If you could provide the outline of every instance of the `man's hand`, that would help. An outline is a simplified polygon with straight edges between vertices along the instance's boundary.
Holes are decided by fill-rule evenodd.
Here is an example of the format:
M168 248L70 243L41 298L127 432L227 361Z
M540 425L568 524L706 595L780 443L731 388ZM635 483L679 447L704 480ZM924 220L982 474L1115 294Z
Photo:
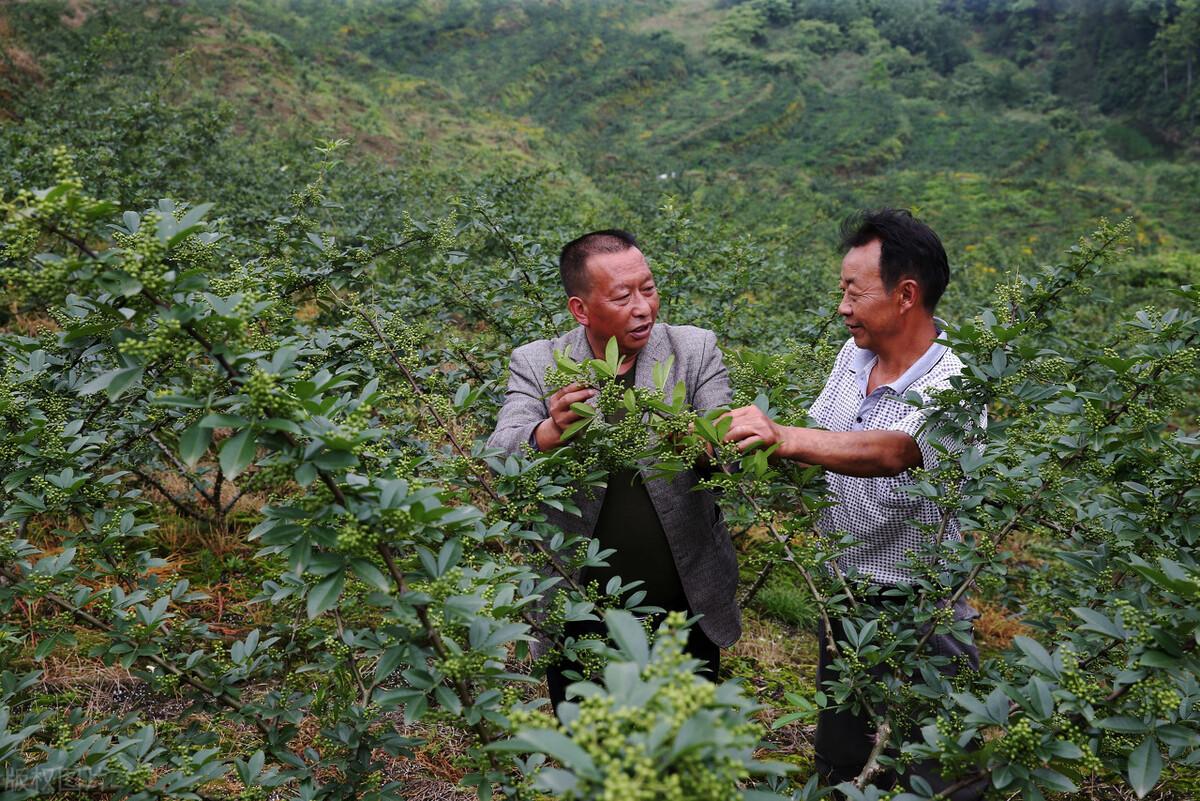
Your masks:
M902 431L886 430L864 430L837 432L781 425L774 422L756 406L745 406L728 413L732 423L725 437L726 441L735 442L742 452L758 442L764 447L779 444L774 456L808 464L820 465L839 474L861 477L895 476L904 471L924 464L921 450L912 436Z
M573 383L560 389L551 396L549 403L550 416L535 428L535 435L540 450L544 451L552 449L560 445L562 435L566 428L582 417L570 408L573 403L584 402L596 394L596 389Z
M732 422L725 436L725 441L736 443L739 450L743 451L757 444L765 448L778 443L782 446L787 435L787 428L774 422L758 407L753 404L733 410L721 419L729 418Z

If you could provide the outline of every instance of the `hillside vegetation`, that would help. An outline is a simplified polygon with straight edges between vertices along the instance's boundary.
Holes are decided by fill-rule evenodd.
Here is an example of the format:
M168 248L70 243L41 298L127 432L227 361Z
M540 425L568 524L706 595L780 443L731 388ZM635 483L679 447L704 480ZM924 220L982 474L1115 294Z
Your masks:
M448 798L811 801L832 796L813 778L811 726L819 709L858 703L891 739L881 765L936 757L957 781L987 780L994 796L1191 799L1200 787L1200 557L1200 236L1194 222L1200 210L1200 4L1193 0L674 0L503 2L491 0L203 0L195 3L22 0L0 5L0 798L444 799ZM577 585L572 570L605 557L548 524L541 509L639 459L680 470L680 455L720 447L720 424L664 394L614 395L646 427L596 420L556 453L499 459L484 446L503 398L511 348L573 327L558 284L557 249L584 230L620 226L637 232L663 290L663 319L717 330L739 404L758 403L786 423L803 424L845 334L833 313L839 222L854 209L887 204L912 208L944 237L954 277L939 312L967 369L959 388L930 414L979 445L916 478L961 523L966 542L922 555L919 588L868 610L862 585L824 568L847 543L813 536L825 489L820 471L722 451L713 479L739 555L746 634L724 657L719 686L696 677L679 652L679 619L646 638L636 587ZM952 681L920 671L928 633L964 630L942 607L965 594L981 610L982 665ZM580 653L596 671L579 715L559 725L540 703L547 662ZM835 681L815 687L815 626L827 614L853 620ZM856 801L933 799L919 784L898 795L866 778L841 790ZM567 636L566 620L605 620L612 648ZM599 359L570 373L607 391L615 365ZM980 431L958 402L988 407L989 427Z

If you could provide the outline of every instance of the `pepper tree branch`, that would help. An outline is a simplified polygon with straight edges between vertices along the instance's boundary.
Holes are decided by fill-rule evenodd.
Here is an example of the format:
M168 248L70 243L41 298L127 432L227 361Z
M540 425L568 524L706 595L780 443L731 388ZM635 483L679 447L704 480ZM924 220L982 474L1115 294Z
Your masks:
M211 687L195 676L193 671L184 671L171 662L156 654L151 654L140 657L184 681L189 685L240 713L244 712L245 705L222 688ZM117 633L112 626L54 593L47 593L44 598L93 628L111 634ZM14 583L21 581L21 577L0 566L0 575ZM256 723L265 731L263 724L256 719ZM170 634L164 627L164 634Z
M238 381L240 374L222 355L215 352L210 342L190 323L181 327L212 357L220 364L231 380ZM444 658L449 654L436 629L432 626L428 616L428 612L423 606L416 606L418 616L439 655ZM400 591L404 592L405 584L390 548L386 543L380 543L378 549ZM318 475L342 508L348 508L347 498L339 485L326 470L316 467ZM460 699L465 706L471 706L473 701L470 691L463 679L457 679L454 685ZM485 744L491 741L490 735L480 720L476 725L477 732ZM282 432L285 440L292 447L298 447L298 443L290 433ZM494 768L499 769L495 754L488 754ZM147 292L147 297L158 306L165 305Z
M478 467L477 462L460 442L449 423L429 400L424 390L410 369L395 352L375 320L363 308L355 308L356 312L369 326L387 353L390 360L401 372L426 409L433 417L438 425L448 437L454 450L462 457L478 482L495 503L503 504L503 498L495 489L487 475ZM533 545L548 561L565 581L575 590L582 593L583 589L578 582L541 541L533 540Z

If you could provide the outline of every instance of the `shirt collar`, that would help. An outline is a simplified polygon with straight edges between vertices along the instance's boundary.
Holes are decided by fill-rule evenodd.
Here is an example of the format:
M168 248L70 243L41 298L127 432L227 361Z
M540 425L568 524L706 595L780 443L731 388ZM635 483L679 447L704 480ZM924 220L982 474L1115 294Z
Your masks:
M876 389L889 388L897 395L902 396L913 382L930 371L937 363L948 348L945 342L944 321L938 318L933 318L938 335L922 356L894 381L881 385ZM874 352L864 349L856 349L848 367L855 374L860 389L865 397L870 373L878 359Z

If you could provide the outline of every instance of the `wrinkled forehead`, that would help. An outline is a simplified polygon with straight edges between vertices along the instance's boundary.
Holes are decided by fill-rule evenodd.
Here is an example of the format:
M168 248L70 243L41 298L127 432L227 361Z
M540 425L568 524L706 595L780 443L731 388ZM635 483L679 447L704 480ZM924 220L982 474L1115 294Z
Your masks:
M589 281L593 286L610 285L640 284L653 278L648 262L640 250L634 246L618 252L590 254L585 263Z
M881 251L879 241L875 240L862 246L851 248L842 259L840 274L840 285L845 286L869 286L881 283L880 255Z

